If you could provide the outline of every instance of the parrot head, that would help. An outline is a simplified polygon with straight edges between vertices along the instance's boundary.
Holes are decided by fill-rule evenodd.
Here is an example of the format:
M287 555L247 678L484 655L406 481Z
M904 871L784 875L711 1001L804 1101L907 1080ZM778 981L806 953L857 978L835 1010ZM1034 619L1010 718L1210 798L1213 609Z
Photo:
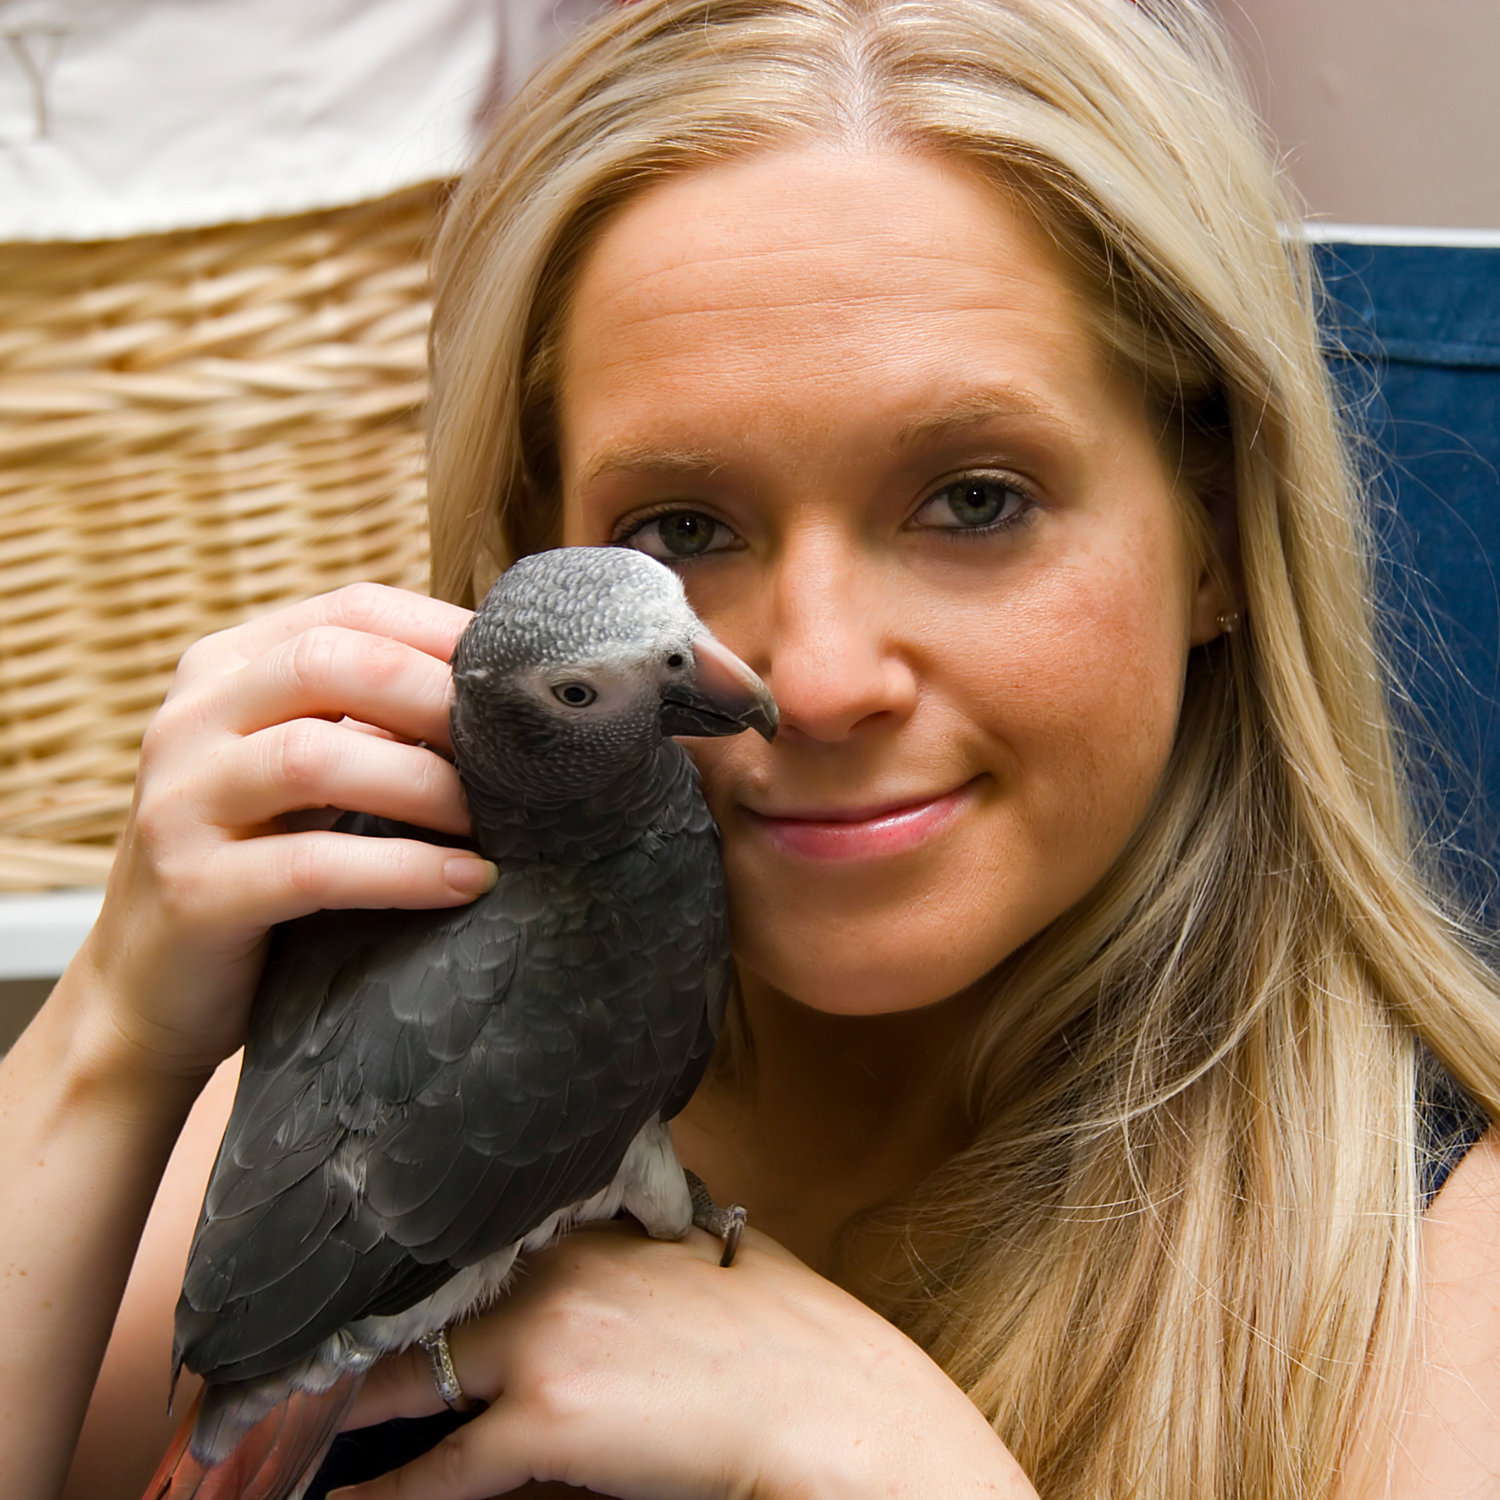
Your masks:
M651 756L667 736L725 736L752 728L770 740L777 726L777 706L756 674L713 637L691 609L677 574L640 551L617 547L571 547L535 554L519 560L498 579L455 648L453 730L461 768L493 785L510 785L553 798L585 796Z

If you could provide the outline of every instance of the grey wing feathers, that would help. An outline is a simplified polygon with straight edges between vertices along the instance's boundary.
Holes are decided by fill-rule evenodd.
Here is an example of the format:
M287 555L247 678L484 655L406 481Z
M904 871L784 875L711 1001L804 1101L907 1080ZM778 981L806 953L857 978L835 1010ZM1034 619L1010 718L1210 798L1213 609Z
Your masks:
M672 838L653 855L638 848L588 872L539 868L508 872L494 891L469 907L443 912L328 912L285 925L273 940L236 1101L210 1184L178 1308L177 1352L190 1369L218 1380L245 1379L284 1367L360 1316L395 1313L432 1292L455 1271L515 1241L551 1214L607 1186L634 1134L654 1113L679 1109L705 1068L728 982L728 944L723 885L711 831Z

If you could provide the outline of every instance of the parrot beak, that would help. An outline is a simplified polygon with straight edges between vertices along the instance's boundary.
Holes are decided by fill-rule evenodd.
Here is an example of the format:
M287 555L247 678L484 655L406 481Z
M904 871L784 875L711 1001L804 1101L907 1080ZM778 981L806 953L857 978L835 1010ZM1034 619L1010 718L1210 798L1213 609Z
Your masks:
M671 683L662 695L661 721L664 734L697 737L725 737L753 728L769 742L775 734L779 716L777 706L765 685L749 667L706 631L695 637L692 647L695 669L689 680Z

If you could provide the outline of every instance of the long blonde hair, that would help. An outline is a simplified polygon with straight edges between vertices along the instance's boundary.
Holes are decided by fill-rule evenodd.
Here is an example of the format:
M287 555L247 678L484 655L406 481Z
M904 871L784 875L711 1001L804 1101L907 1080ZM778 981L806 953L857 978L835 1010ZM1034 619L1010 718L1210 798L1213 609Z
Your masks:
M1418 1268L1417 1075L1428 1049L1492 1112L1500 1107L1500 1031L1493 983L1441 906L1412 824L1373 622L1368 541L1358 482L1317 346L1309 262L1216 28L1192 0L645 0L600 19L517 100L461 188L439 247L430 470L435 592L467 603L509 557L556 540L555 343L579 256L617 205L663 177L811 138L942 154L973 162L1032 208L1091 288L1099 339L1134 370L1204 505L1233 502L1248 626L1193 655L1176 746L1153 809L1114 869L1085 900L1005 962L963 1073L974 1143L902 1208L914 1252L877 1299L969 1391L1045 1496L1315 1496L1333 1493L1366 1425L1393 1416L1415 1340Z

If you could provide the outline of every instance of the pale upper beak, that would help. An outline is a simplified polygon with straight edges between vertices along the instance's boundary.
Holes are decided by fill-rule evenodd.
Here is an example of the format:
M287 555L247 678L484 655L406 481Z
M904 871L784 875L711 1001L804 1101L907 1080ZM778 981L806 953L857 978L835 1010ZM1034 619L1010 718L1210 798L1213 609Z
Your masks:
M779 717L777 707L766 685L743 661L705 630L692 640L693 670L667 686L662 696L661 721L664 734L698 737L721 737L753 729L769 741L774 737Z

